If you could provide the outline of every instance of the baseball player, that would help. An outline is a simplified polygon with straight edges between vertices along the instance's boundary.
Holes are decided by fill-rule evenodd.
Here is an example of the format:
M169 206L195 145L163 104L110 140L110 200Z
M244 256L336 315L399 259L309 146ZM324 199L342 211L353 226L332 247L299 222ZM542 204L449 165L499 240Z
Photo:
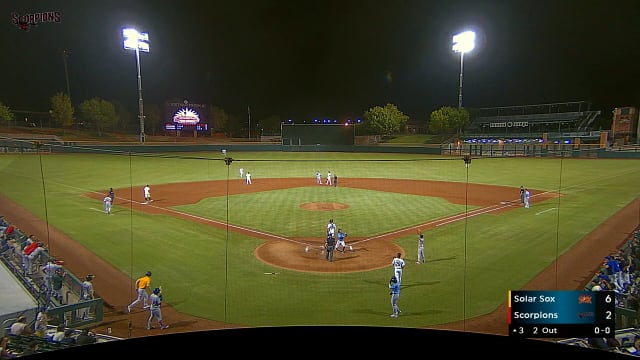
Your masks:
M244 171L243 167L240 167L239 170L239 175L241 179L244 178Z
M246 174L246 184L248 185L252 184L251 175L250 171L249 173L248 171Z
M113 204L115 200L115 194L113 188L110 188L108 193L110 198L111 198L111 203Z
M86 301L94 299L94 291L92 281L94 278L94 274L87 274L85 280L81 285L81 299ZM86 319L89 314L89 307L81 309L81 318Z
M333 219L330 219L328 224L327 225L327 235L333 237L335 236L336 226Z
M111 209L112 205L112 199L110 195L106 195L103 200L104 206L104 210L106 214L110 214Z
M331 173L331 171L328 171L326 182L326 185L331 186L332 184L332 178L333 180Z
M162 293L160 288L155 288L149 298L150 304L150 315L148 319L147 326L147 330L153 329L152 322L155 316L161 329L165 329L169 327L169 325L165 325L162 317L161 306L163 299Z
M341 230L343 229L338 229L337 235L337 239L336 250L340 251L344 254L345 251L347 247L346 246L345 239L348 235Z
M322 183L322 177L320 171L318 171L320 170L316 171L316 183L321 185Z
M391 298L392 313L390 316L396 319L401 312L397 304L399 298L400 292L400 284L396 277L394 276L390 278L389 286Z
M397 280L399 286L401 283L403 269L405 266L405 262L401 257L401 253L397 253L396 257L392 260L392 265L394 269L394 275Z
M149 297L146 289L150 286L152 273L149 271L147 271L144 276L137 279L135 283L137 295L137 299L127 306L127 311L130 313L133 306L137 305L141 302L143 302L143 308L145 309L149 307L148 303Z
M149 185L145 185L145 186L143 189L144 197L145 201L145 205L146 204L152 201L150 193L150 187Z
M419 234L418 241L417 259L416 263L418 264L423 263L425 262L424 247L424 237L423 233L420 231L417 233Z
M525 208L530 208L530 194L529 190L525 188L524 197L524 202Z

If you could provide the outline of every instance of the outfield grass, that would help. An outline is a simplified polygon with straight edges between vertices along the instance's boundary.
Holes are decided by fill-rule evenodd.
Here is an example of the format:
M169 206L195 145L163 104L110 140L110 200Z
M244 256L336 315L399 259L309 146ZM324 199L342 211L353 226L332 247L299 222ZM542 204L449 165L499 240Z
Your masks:
M506 300L508 289L518 289L589 232L639 195L636 184L640 183L640 163L636 160L534 159L474 159L468 170L460 159L407 154L275 153L234 153L232 165L226 166L219 154L167 154L163 156L113 155L0 155L1 192L84 245L131 277L153 268L155 284L161 285L169 303L180 311L215 320L252 326L312 325L359 325L425 327L489 313ZM265 178L309 178L310 187L206 199L197 204L179 206L178 210L233 223L291 237L322 233L329 213L305 212L297 208L301 202L338 201L350 205L349 209L329 214L344 220L352 234L372 235L464 211L464 207L439 199L338 187L329 196L315 185L315 171L336 173L340 180L351 178L391 178L465 182L530 188L559 193L562 197L535 204L533 211L511 211L498 215L480 215L428 231L425 252L429 263L415 266L416 236L401 237L397 242L408 254L400 301L403 317L391 320L387 284L392 268L345 274L308 273L278 269L257 260L252 254L262 240L168 216L140 213L116 204L110 218L101 213L102 204L81 195L87 192L103 192L110 187L130 189L130 195L140 196L143 185L237 178L239 166L252 173L254 184ZM278 270L279 276L263 275ZM55 243L47 246L55 254Z

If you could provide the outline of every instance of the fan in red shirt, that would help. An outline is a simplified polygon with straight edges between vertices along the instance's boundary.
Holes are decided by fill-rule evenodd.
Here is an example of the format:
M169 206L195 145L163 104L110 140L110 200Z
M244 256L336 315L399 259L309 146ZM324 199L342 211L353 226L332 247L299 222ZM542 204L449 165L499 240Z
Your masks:
M5 237L8 239L12 238L13 233L15 229L13 225L9 224L5 230L4 233Z
M23 253L28 256L29 255L37 248L39 244L37 241L34 241L32 242L24 248Z

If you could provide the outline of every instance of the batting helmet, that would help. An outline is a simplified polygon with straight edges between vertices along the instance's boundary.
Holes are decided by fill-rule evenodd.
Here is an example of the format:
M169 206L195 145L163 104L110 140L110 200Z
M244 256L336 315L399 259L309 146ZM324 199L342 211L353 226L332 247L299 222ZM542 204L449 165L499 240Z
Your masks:
M161 292L160 288L154 288L153 293L157 295L158 294Z
M93 280L94 276L93 274L89 274L87 275L86 276L86 280L89 281Z
M151 271L147 271L145 275L147 276L151 276L152 275Z
M395 283L397 283L397 278L394 276L392 276L390 280L390 282Z

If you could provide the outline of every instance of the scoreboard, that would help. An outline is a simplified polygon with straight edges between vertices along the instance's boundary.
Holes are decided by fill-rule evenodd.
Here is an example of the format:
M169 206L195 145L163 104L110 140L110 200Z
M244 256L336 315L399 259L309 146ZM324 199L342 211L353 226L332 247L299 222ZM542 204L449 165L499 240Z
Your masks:
M527 338L561 338L584 337L610 337L615 336L615 291L546 291L509 291L508 308L508 315L509 335Z

